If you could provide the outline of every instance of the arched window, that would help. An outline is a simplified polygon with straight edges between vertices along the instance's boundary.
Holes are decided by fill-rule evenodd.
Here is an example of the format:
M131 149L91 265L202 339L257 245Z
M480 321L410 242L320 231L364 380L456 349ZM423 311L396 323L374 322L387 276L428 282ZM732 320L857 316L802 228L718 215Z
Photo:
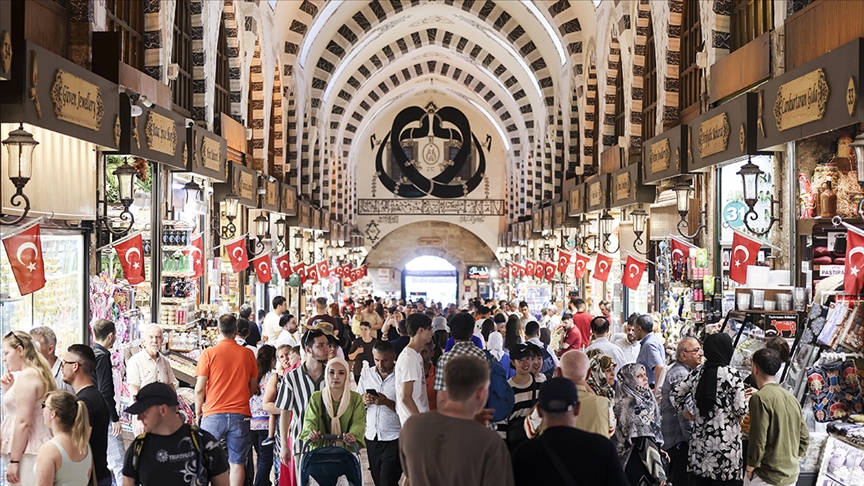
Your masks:
M231 115L230 76L230 69L228 55L227 37L223 21L220 25L217 45L216 60L215 92L214 107L214 120L218 120L221 113Z
M177 0L173 32L173 42L172 63L177 64L179 68L177 78L171 82L173 101L175 110L189 117L192 111L193 105L192 70L193 72L192 55L191 16L191 0Z
M682 18L682 32L680 46L679 104L679 117L685 120L699 114L700 106L701 83L702 73L697 64L697 52L703 49L701 30L699 4L698 0L685 0Z
M121 61L140 71L144 71L144 47L143 43L144 21L144 0L105 0L107 23L107 31L120 32L121 36Z
M615 138L614 140L617 145L619 137L625 136L625 128L626 110L624 100L623 74L619 68L619 70L615 82L615 96L614 115L615 119L614 126L615 129L614 134Z
M766 32L770 31L773 27L773 0L731 0L730 42L730 52L737 50Z
M652 138L656 135L656 121L658 96L657 83L657 72L653 25L649 17L648 28L646 36L645 59L645 67L643 77L642 141L646 141Z

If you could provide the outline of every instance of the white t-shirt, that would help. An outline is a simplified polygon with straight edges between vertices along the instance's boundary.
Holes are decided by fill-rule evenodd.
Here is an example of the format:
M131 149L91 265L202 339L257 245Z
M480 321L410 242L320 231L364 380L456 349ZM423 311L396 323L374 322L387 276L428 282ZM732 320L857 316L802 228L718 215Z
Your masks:
M415 404L420 413L429 411L428 399L426 390L423 360L420 354L411 347L405 347L398 357L395 368L396 388L396 410L403 425L411 415L408 409L402 404L403 390L402 383L414 381L412 396Z
M298 346L300 344L298 340L299 336L295 336L286 330L282 329L280 333L276 342L275 346L277 349L284 345L288 345L292 347Z
M281 316L271 311L265 315L262 326L263 335L267 337L267 343L271 345L277 341L279 334L283 331L279 324Z

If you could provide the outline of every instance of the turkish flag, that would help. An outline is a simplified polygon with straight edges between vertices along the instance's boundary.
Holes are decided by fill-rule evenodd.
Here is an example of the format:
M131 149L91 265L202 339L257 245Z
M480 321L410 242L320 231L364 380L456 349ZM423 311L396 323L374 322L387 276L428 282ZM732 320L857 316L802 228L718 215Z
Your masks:
M146 280L145 279L143 256L143 241L140 233L132 237L115 244L113 247L117 253L123 272L125 279L132 285L136 285Z
M274 259L277 270L279 274L282 279L288 279L292 273L292 270L290 264L290 253L285 253L278 256Z
M341 266L343 279L344 278L350 278L351 276L351 265L346 263L347 264L345 264Z
M847 247L845 261L844 292L848 294L857 295L861 290L864 283L864 233L852 226L845 224L849 230L847 236ZM852 258L861 253L862 258Z
M534 277L537 279L543 279L545 275L545 263L539 260L534 262Z
M317 263L306 267L306 281L310 282L313 286L319 283L319 272Z
M360 267L361 273L361 278L369 276L368 275L368 265L364 265Z
M525 270L523 265L515 263L511 263L510 266L510 273L513 278L521 278L523 275Z
M583 278L587 267L587 264L591 261L589 256L579 252L574 252L575 258L576 256L574 267L574 276L577 278Z
M272 277L272 271L269 252L264 254L252 260L251 263L254 268L260 283L267 283L271 281Z
M573 254L563 250L559 250L558 256L557 271L562 274L566 274L567 269L571 262Z
M758 253L761 248L762 244L759 240L752 239L737 231L734 231L731 256L730 269L730 279L743 285L746 284L747 267L755 263Z
M248 268L249 264L248 256L246 248L246 235L224 245L227 252L234 272L238 273Z
M328 262L325 260L317 263L318 270L318 274L320 278L329 278L330 274L329 266Z
M628 255L622 279L622 284L626 287L632 290L636 290L640 283L645 270L648 267L646 262L631 255Z
M507 265L500 267L499 272L499 276L503 279L509 279L510 275L510 269Z
M612 257L598 252L595 259L594 272L593 278L601 281L606 282L611 272Z
M524 274L529 277L534 277L535 273L535 265L536 265L535 261L526 259L526 260L523 265L524 265Z
M557 266L556 262L550 261L546 261L544 265L544 276L547 281L552 282L554 278Z
M201 278L204 274L203 240L203 235L199 234L192 239L192 248L189 253L192 260L192 266L194 274L192 278Z
M35 225L12 236L6 237L2 241L16 281L19 291L22 296L28 295L44 287L46 282L42 252L40 230L40 224Z
M333 276L334 275L340 279L344 278L344 267L342 266L337 266L332 269Z
M297 274L300 278L301 285L306 283L307 277L307 270L304 262L300 262L295 266L293 268L293 272Z
M687 243L678 239L673 237L671 240L671 258L673 262L685 260L689 257L691 248L694 248L694 246Z

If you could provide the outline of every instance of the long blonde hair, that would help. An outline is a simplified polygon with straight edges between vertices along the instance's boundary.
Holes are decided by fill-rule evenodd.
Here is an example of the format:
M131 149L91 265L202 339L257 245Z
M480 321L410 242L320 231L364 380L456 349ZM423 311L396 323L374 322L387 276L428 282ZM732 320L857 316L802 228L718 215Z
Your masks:
M86 453L88 445L90 433L90 428L88 414L88 410L85 403L77 399L76 395L64 390L57 390L49 393L46 399L46 407L56 414L60 431L70 434L73 444L80 453Z
M25 365L34 369L38 372L41 381L43 385L43 396L57 389L53 375L46 359L38 351L30 334L20 331L12 331L4 338L3 342L14 348L23 347L23 360Z

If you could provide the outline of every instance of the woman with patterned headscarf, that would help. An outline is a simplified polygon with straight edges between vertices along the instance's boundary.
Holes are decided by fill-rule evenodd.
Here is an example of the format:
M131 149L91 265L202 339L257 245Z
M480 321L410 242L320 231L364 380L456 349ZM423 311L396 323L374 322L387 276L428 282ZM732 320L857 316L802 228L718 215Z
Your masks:
M643 365L633 363L623 366L618 373L618 389L613 408L618 421L616 429L611 439L616 448L631 486L655 485L663 486L667 479L662 456L666 454L661 449L663 441L660 425L660 411L653 394L648 387L648 379Z
M325 370L325 387L320 391L313 392L305 417L300 439L311 442L310 448L314 449L326 445L320 437L327 434L339 435L344 437L343 445L348 448L348 444L355 443L359 449L365 447L365 432L366 420L365 407L361 395L351 391L349 380L349 364L342 358L333 358L328 363Z
M592 391L599 396L607 397L612 402L614 399L615 371L616 363L612 358L599 352L591 357L590 365L591 371L588 377L587 382Z
M688 376L676 386L671 395L671 402L679 412L694 420L689 447L689 472L694 475L698 484L743 484L743 467L740 420L746 412L746 405L743 381L734 368L729 366L734 350L732 339L727 333L707 335L703 345L705 362L690 372ZM686 408L691 396L696 405L697 413L694 418Z

